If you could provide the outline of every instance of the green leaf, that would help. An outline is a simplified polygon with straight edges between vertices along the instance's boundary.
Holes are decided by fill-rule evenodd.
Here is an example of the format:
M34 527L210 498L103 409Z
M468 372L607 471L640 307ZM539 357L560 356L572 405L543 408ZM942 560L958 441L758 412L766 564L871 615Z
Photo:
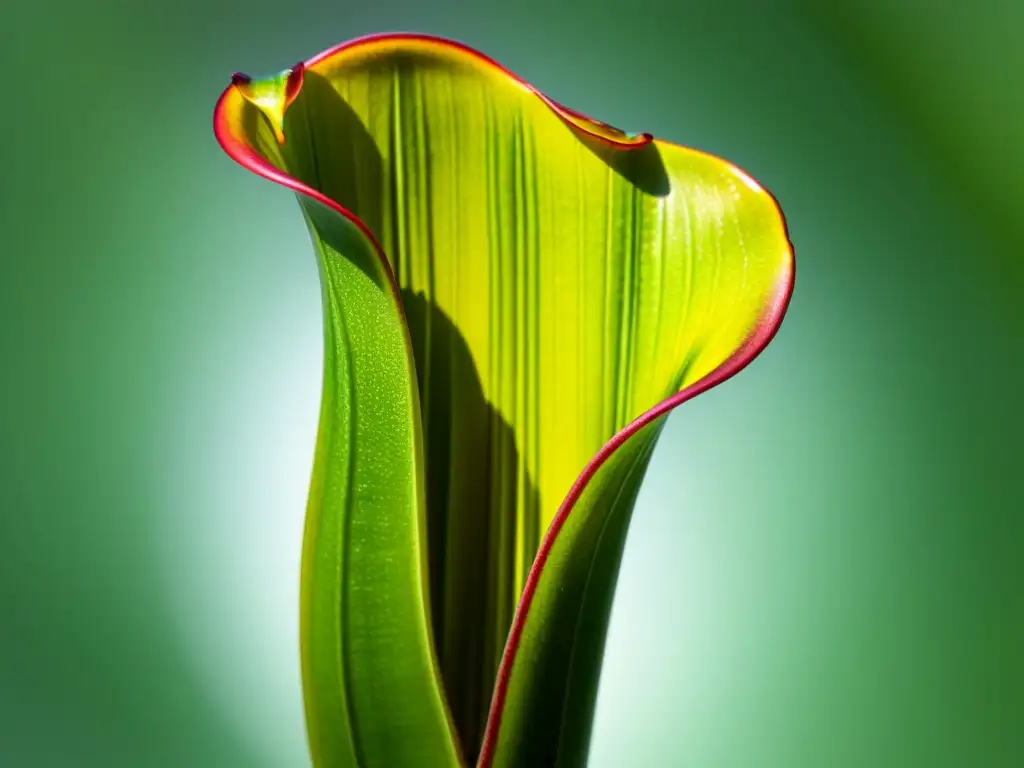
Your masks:
M303 667L312 754L317 765L443 765L459 762L445 707L459 734L462 752L486 765L583 764L608 614L631 509L665 415L670 409L739 371L763 348L780 324L792 287L792 255L781 215L772 197L745 174L718 158L643 135L627 134L559 106L479 53L448 41L411 34L354 40L267 81L237 77L218 102L214 127L224 150L245 166L298 192L322 266L326 330L324 394L303 561Z

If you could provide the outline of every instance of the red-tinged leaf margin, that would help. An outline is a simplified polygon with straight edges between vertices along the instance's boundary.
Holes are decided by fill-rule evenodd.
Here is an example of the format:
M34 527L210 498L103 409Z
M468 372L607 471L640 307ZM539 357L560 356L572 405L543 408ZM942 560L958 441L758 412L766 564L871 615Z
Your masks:
M556 539L589 481L613 453L642 428L680 405L734 376L756 358L778 332L790 302L795 282L795 257L784 214L773 195L751 179L749 183L768 194L786 233L789 260L761 317L740 348L725 361L701 379L654 406L624 427L608 440L578 476L545 534L527 578L510 630L498 672L477 768L489 768L494 758L511 674L527 617L544 568ZM294 99L301 84L302 71L352 48L412 41L431 44L468 53L498 70L536 95L569 126L615 148L626 151L642 147L654 140L648 133L631 136L607 124L570 109L549 98L518 76L484 54L464 44L436 36L414 33L384 33L365 36L335 46L296 66L298 86L289 90L289 103ZM360 218L327 196L274 167L231 132L227 111L233 98L242 99L237 86L246 82L246 76L236 73L216 104L214 115L214 133L220 145L233 160L258 175L317 201L347 218L365 234L377 253L400 311L405 317L398 285L389 262L374 234ZM731 163L713 154L687 148L734 168ZM410 350L409 332L406 326L405 334Z
M494 757L510 676L528 613L544 567L557 537L589 481L611 455L639 430L683 403L736 375L758 355L777 333L791 298L795 276L795 263L791 257L790 267L777 286L772 302L743 345L724 362L706 376L650 409L624 427L608 441L582 471L559 508L541 543L523 589L498 671L491 705L477 768L489 768Z

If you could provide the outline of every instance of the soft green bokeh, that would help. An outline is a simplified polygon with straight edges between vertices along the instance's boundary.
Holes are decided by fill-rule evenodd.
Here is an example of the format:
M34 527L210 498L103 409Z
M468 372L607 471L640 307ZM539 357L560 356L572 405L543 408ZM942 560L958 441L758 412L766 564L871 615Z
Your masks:
M998 53L1015 4L986 1L916 23L915 3L840 3L827 14L804 2L633 3L532 0L508 4L399 2L273 4L263 0L185 0L172 4L13 0L0 11L8 100L0 152L0 351L3 355L0 468L0 766L303 766L306 762L297 659L297 575L302 516L319 398L321 313L314 258L293 196L235 167L214 144L210 122L213 102L232 71L272 72L341 40L372 31L415 30L455 37L485 51L563 103L629 130L643 130L725 156L773 190L788 216L798 264L794 304L778 338L743 375L680 409L665 429L634 519L615 606L592 750L594 766L1013 766L1024 752L1024 597L1024 493L1020 479L1024 430L1019 206L1022 152L1014 139L1022 101L1004 70L1020 52Z

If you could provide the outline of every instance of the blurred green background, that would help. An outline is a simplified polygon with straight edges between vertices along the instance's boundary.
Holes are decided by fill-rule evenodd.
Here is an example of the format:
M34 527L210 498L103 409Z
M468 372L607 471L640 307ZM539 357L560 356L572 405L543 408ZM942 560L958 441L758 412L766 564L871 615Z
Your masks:
M1019 766L1024 758L1024 406L1024 215L1024 98L1022 94L1024 7L1018 0L873 0L622 3L593 0L303 2L195 0L148 4L121 0L6 0L0 13L0 59L7 74L0 154L0 766L307 766L297 660L297 577L302 518L319 398L320 315L316 268L293 196L232 164L212 139L211 108L233 70L267 74L361 33L410 29L453 37L481 49L567 105L629 130L645 131L725 156L762 181L782 202L797 252L797 288L778 339L745 373L673 414L658 448L631 529L612 621L591 755L593 766Z

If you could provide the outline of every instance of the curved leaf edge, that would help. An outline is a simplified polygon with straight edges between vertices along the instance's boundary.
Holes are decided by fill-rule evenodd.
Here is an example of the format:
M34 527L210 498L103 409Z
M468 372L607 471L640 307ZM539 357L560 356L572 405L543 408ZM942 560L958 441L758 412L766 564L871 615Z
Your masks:
M731 378L748 366L767 346L779 330L789 305L795 284L795 255L784 214L775 196L736 166L715 154L684 147L734 169L752 186L765 193L773 205L786 238L788 259L776 282L775 289L757 323L741 346L726 360L701 379L645 411L610 438L579 474L544 535L524 586L513 620L499 667L478 761L479 768L489 768L494 758L511 674L527 617L546 563L556 539L588 483L609 458L639 430L686 402ZM466 53L494 67L538 97L568 125L615 148L627 151L645 146L655 139L650 133L629 134L558 103L488 56L460 42L436 36L416 33L380 33L356 38L328 49L295 66L301 84L302 71L358 46L412 41L432 44ZM272 165L249 147L235 140L230 133L226 113L227 103L233 91L246 82L247 76L235 73L230 84L219 97L214 112L214 134L221 147L231 159L255 174L317 201L349 220L368 238L381 262L393 296L403 317L405 313L398 284L384 251L372 230L356 215L332 199ZM407 344L411 354L411 342L407 320L403 324ZM666 145L683 146L659 139Z
M715 369L701 379L649 409L624 427L606 442L577 478L545 533L524 586L510 630L498 672L478 763L479 768L489 768L494 757L511 674L527 617L544 568L558 535L590 480L610 457L638 431L684 403L736 375L754 360L778 332L790 301L795 281L795 264L791 245L789 267L779 280L772 301L755 328L741 347Z

